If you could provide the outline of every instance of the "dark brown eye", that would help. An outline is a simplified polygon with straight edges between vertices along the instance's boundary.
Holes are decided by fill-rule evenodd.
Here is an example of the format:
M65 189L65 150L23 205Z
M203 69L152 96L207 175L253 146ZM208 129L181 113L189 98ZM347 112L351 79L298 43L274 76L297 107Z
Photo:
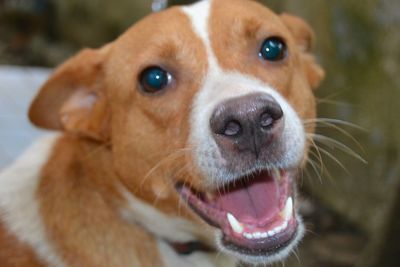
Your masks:
M159 91L163 89L168 86L172 79L172 75L163 69L157 66L152 67L147 68L140 74L140 78L139 76L141 86L144 91L150 93L154 93Z
M283 60L286 56L287 52L287 47L285 43L281 38L277 37L273 37L266 39L263 43L259 54L263 59L274 62L277 61Z

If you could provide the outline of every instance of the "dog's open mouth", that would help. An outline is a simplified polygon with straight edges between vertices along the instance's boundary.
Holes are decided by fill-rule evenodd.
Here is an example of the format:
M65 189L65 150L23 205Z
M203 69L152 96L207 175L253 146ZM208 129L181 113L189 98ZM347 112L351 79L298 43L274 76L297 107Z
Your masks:
M265 171L245 176L231 184L226 185L213 192L199 192L184 185L178 185L177 188L181 196L195 212L203 218L208 223L220 229L223 233L222 242L225 247L236 252L254 256L265 256L277 253L292 243L296 236L298 225L295 217L292 181L292 176L289 171L279 170L273 171Z

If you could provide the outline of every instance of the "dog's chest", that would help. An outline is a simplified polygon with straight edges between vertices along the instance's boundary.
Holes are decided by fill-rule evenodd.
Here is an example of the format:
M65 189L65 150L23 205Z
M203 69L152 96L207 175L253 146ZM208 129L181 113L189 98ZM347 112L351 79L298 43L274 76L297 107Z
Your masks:
M231 258L219 253L208 253L198 252L188 255L180 255L175 252L169 245L163 242L158 242L158 247L160 255L166 267L185 267L189 266L194 267L215 267L219 266L230 267L234 267L236 263Z

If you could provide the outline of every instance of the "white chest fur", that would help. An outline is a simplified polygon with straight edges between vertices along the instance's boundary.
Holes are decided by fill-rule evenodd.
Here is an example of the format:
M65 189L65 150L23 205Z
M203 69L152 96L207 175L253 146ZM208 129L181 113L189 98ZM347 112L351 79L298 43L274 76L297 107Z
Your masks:
M40 172L47 160L54 144L57 139L58 135L51 135L40 140L34 144L12 165L0 173L0 217L7 229L21 241L31 246L35 251L38 257L52 266L61 267L65 266L52 247L46 236L43 223L39 212L39 208L36 193L39 182Z

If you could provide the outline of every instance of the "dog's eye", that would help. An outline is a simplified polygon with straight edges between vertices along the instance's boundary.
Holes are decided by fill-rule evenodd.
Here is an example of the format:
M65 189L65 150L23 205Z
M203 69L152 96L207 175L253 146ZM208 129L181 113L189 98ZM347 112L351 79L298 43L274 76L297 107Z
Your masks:
M287 50L287 47L285 43L281 38L277 37L273 37L266 39L263 43L259 55L264 59L270 61L279 61L285 58Z
M140 78L139 76L141 86L144 91L150 93L154 93L163 89L171 82L172 78L171 74L159 67L155 66L154 67L150 67L145 69L140 75Z

